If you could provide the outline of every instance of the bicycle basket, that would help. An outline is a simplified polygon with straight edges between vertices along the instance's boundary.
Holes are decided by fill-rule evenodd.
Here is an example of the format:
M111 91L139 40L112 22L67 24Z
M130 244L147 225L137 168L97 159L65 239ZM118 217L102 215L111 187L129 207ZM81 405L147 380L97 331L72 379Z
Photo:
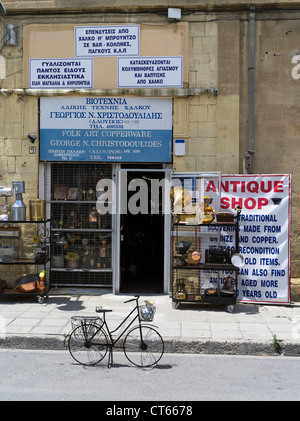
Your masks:
M143 305L139 306L139 314L142 321L149 321L149 322L153 321L156 309L154 305L152 304L146 303L146 305Z
M72 329L74 329L79 326L90 324L99 324L100 319L101 321L100 317L96 316L73 316L72 318L71 316L71 321Z

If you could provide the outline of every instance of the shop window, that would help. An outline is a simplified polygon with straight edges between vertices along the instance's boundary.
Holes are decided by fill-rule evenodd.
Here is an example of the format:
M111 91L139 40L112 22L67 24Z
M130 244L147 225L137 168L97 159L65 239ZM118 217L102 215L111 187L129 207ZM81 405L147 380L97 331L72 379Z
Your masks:
M105 178L112 179L112 166L108 164L62 163L51 164L51 286L79 286L112 287L112 214L100 215L97 211L96 206L97 198L96 185L99 180Z

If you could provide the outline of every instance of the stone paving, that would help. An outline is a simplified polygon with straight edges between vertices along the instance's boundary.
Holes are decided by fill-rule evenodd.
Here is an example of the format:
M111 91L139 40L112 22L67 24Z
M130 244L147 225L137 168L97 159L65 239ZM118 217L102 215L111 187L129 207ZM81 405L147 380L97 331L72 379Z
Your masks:
M172 301L168 295L141 295L140 304L146 299L154 301L156 306L156 312L153 324L157 326L166 343L166 350L173 352L197 352L262 353L272 353L274 349L274 338L281 343L286 354L300 355L300 303L294 303L288 306L248 304L240 303L236 305L233 313L227 313L226 307L198 304L183 304L177 309L173 308ZM0 301L0 347L30 347L60 348L71 328L71 316L78 315L96 315L94 307L99 306L114 310L107 314L108 323L111 329L115 329L127 313L131 310L133 303L123 304L132 295L114 295L110 293L105 293L94 295L57 295L50 292L49 296L42 305L34 299L25 297L8 301L4 299Z

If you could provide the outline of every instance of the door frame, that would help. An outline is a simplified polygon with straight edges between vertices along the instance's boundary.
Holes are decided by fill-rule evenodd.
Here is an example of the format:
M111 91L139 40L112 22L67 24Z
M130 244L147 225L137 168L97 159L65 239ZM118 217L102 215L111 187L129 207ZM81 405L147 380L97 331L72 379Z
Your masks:
M127 172L160 173L164 173L164 178L171 182L173 170L166 168L157 169L139 168L122 168L118 167L115 174L116 178L116 188L115 199L116 207L114 228L115 226L114 239L115 249L113 277L113 294L120 294L121 280L120 262L121 252L121 238L120 234L121 224L121 215L120 211L121 201L121 191L122 187L121 182L121 174ZM171 253L170 255L171 247L170 239L171 229L171 213L163 213L164 225L164 262L163 285L163 293L167 295L170 291L170 276L171 272L170 269ZM164 208L169 210L169 197L165 196Z

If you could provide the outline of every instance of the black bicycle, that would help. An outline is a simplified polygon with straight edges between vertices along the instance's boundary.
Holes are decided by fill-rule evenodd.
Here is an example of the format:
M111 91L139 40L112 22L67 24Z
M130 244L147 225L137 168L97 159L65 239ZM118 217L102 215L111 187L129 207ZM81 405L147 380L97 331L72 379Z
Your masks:
M102 313L102 317L97 317L75 316L71 318L73 328L69 336L68 343L68 348L71 355L79 364L91 366L96 364L104 359L109 350L108 368L113 364L113 348L121 348L129 361L139 367L150 367L156 365L163 355L164 351L164 342L161 336L153 326L146 325L141 322L152 322L156 310L153 302L145 300L145 305L139 305L139 298L138 294L135 298L125 301L124 303L136 301L135 307L124 319L115 330L110 331L105 318L106 313L113 311L96 307L96 313ZM114 340L113 335L136 311L136 314L130 322ZM130 328L137 319L139 325ZM121 338L124 338L120 346L117 345Z

